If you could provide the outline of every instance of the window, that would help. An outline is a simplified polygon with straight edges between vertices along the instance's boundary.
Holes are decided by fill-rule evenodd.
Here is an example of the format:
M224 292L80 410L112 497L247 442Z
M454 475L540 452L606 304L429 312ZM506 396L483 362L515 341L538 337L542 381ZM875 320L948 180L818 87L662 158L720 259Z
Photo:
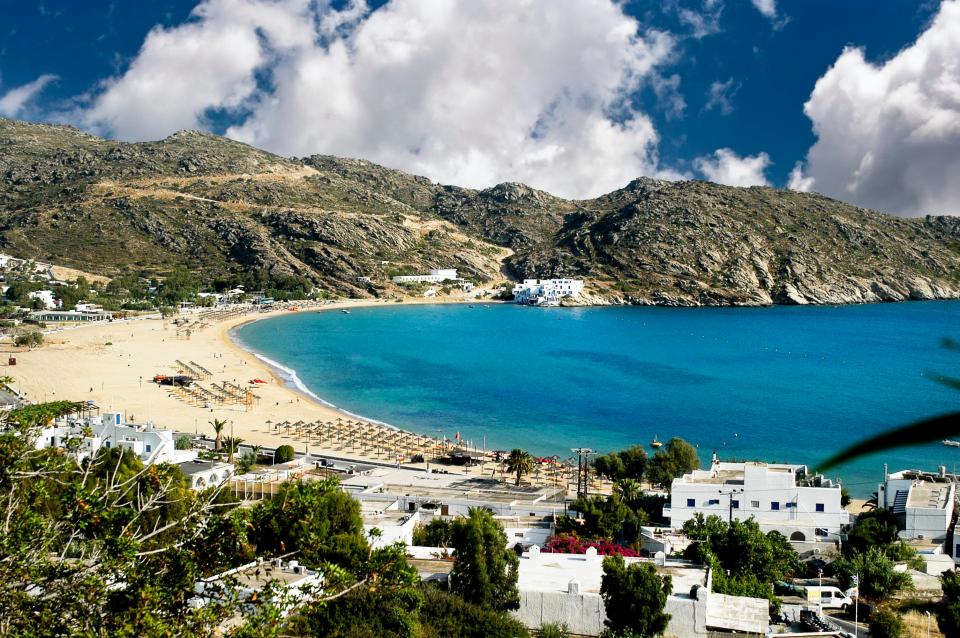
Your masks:
M825 512L825 505L822 503L817 503L815 507L815 511L818 512Z
M710 499L707 504L710 505L719 505L719 499Z
M751 501L751 507L755 509L759 509L760 507L760 502L758 501Z
M687 507L695 507L695 499L688 498L687 501Z
M731 503L731 507L735 509L739 509L740 505L740 504L739 500L732 500Z
M828 536L828 530L824 528L816 528L815 531L815 535L818 536L824 537Z
M780 509L780 503L778 502L771 502L771 510L774 511L779 511Z
M788 509L792 509L796 507L796 503L792 502L786 502L785 504L785 508Z
M146 452L148 452L148 453L152 451L152 448L150 444L148 444L144 447L146 448Z

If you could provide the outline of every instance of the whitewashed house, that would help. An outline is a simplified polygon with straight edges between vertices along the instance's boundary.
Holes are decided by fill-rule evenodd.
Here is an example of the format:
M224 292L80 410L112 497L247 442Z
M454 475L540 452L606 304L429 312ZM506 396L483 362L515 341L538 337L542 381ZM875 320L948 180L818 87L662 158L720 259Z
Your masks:
M533 279L525 279L522 283L515 286L513 290L515 303L534 305L559 305L560 301L565 298L578 297L584 289L584 280L574 279L551 279L547 280Z
M698 514L718 516L724 520L754 518L764 532L776 530L791 540L801 542L826 541L835 542L842 528L850 523L850 516L841 505L841 486L819 475L809 475L806 465L771 464L756 462L721 463L715 454L711 467L705 470L696 470L672 481L670 504L664 507L664 516L670 520L672 528L678 529Z
M189 608L197 609L213 603L239 602L243 613L252 613L256 606L269 602L275 606L283 617L299 606L322 596L325 580L321 572L304 567L295 560L285 562L281 559L258 560L205 579L195 581L194 595L186 601ZM225 623L224 628L236 625L243 618L240 614Z
M83 418L75 416L63 418L40 430L35 442L35 448L58 447L67 448L71 439L76 441L78 448L76 454L80 458L94 454L102 447L109 449L120 447L131 450L144 464L159 463L178 463L195 460L197 452L189 450L176 450L173 430L155 427L152 423L127 423L120 412L106 412L101 415Z
M36 299L41 301L41 302L47 310L59 308L61 306L61 302L57 299L56 299L52 290L39 290L28 293L28 297L31 299Z
M900 537L913 543L921 553L934 553L946 551L948 555L953 556L955 562L960 563L960 540L954 538L953 547L949 546L957 507L956 475L947 475L946 468L941 466L938 472L925 472L917 470L906 470L888 474L885 482L878 486L878 506L890 510L897 518Z
M447 281L458 282L462 281L458 276L456 269L430 269L429 274L419 275L402 275L394 276L391 280L395 283L442 283Z
M212 460L192 460L177 463L178 467L187 479L190 489L197 491L201 491L210 487L217 487L227 482L234 475L235 465Z
M519 566L518 586L520 594L520 608L512 613L529 629L539 629L544 623L565 623L572 635L597 636L605 629L606 611L600 592L603 559L593 547L584 555L541 552L535 545L522 555ZM712 593L712 578L708 569L682 561L665 560L662 555L656 559L625 558L626 563L653 562L661 575L670 575L672 580L672 593L667 599L665 610L671 617L665 635L688 637L715 635L716 631L764 635L769 631L769 603L764 599L730 596Z

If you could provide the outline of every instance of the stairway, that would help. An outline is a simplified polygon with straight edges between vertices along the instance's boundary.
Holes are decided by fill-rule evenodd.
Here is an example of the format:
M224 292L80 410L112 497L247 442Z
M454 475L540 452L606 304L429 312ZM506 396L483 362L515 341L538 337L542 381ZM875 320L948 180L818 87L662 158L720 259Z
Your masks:
M909 494L909 491L897 490L892 510L893 514L904 514Z

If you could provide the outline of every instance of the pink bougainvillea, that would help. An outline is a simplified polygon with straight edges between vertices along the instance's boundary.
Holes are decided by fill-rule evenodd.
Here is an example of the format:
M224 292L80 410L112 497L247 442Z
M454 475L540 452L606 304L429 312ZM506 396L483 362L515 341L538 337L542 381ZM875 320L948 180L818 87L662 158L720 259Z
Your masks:
M620 555L626 557L639 557L640 553L630 548L605 540L584 541L572 535L560 535L549 538L542 552L551 553L584 554L591 547L596 548L598 554L603 556L614 555Z

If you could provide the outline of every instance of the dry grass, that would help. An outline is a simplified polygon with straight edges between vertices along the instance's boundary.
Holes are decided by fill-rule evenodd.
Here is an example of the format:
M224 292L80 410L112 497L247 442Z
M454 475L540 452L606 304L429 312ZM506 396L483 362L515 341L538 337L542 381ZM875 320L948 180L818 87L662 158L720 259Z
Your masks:
M906 628L906 635L912 638L926 638L928 622L926 614L915 610L911 610L902 615ZM929 622L930 632L929 634L930 638L945 638L944 634L940 632L937 623L936 617L932 616Z

